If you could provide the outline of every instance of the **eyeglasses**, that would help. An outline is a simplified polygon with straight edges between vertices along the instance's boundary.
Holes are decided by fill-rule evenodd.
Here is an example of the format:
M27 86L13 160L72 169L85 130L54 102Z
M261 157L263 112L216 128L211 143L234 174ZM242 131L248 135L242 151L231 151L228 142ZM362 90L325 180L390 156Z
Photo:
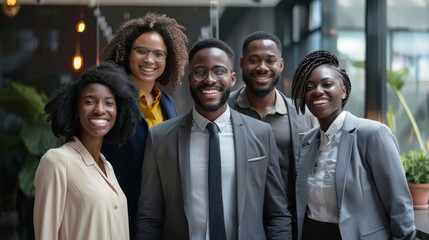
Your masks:
M138 46L139 47L134 47L133 49L135 52L137 57L139 58L143 58L147 56L150 52L152 52L155 59L158 60L162 60L166 58L167 54L168 53L162 50L151 50L144 47Z
M232 72L232 71L222 66L214 66L213 68L209 69L205 67L201 66L197 67L195 67L192 72L191 72L194 78L198 81L202 81L206 79L210 70L212 78L216 80L221 80L228 72L228 71Z

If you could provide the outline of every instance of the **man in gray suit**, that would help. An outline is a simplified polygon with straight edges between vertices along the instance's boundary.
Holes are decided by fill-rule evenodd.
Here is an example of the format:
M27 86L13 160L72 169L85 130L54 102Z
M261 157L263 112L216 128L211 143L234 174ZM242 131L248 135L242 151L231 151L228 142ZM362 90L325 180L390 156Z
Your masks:
M318 124L316 120L308 110L306 114L298 114L290 99L277 90L276 86L280 79L280 76L284 66L284 62L282 58L282 49L280 40L274 35L266 32L259 31L251 34L245 39L242 49L242 57L240 60L240 65L245 86L236 91L232 92L228 101L231 108L239 112L260 120L269 123L273 130L278 149L279 157L279 163L287 197L289 210L293 217L293 227L294 239L296 239L295 181L296 175L295 163L299 160L299 134L303 134Z
M273 133L269 125L241 114L229 108L227 101L232 87L236 81L236 75L232 70L234 52L230 47L222 41L214 39L198 41L189 52L189 81L191 94L195 102L193 110L177 118L166 121L151 128L148 136L142 172L142 180L137 219L137 239L226 239L230 240L273 239L292 239L291 226L291 217L287 209L287 199L281 183L281 175L278 163L278 155ZM205 126L214 124L218 132L220 141L221 189L221 200L223 207L216 216L223 216L213 219L209 210L213 196L209 196L210 187L208 183L209 175L209 133ZM212 222L219 219L223 220L222 227L223 237L216 237L220 230L213 231Z

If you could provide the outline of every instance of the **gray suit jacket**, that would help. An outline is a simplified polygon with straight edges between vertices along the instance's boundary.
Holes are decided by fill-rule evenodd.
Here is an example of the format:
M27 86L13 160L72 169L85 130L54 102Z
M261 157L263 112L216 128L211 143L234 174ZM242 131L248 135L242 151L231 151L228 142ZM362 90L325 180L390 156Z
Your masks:
M291 239L291 220L284 191L281 186L281 177L278 165L278 158L275 140L269 125L231 110L231 116L234 136L237 183L238 239L244 240L255 239ZM189 239L189 232L186 212L184 208L180 168L181 161L189 158L189 146L192 121L192 113L191 112L177 118L166 121L151 128L148 136L142 172L141 192L138 209L136 239ZM265 156L258 161L249 161L247 160Z
M375 121L355 117L354 115L347 113L343 126L336 167L335 179L337 204L339 220L339 228L343 239L351 240L358 239L415 239L415 230L412 200L408 189L404 171L401 161L396 140L388 127ZM301 239L304 219L307 208L307 179L314 167L316 161L320 143L320 135L319 128L315 128L307 133L303 139L301 157L297 166L297 179L296 184L298 227L299 239Z
M295 190L296 168L296 162L298 161L299 157L300 142L305 133L315 126L318 126L317 119L307 110L305 114L298 114L295 107L292 102L292 100L279 91L280 94L285 102L288 116L288 125L282 127L288 127L290 131L292 147L291 146L292 151L288 153L283 153L284 159L279 159L280 169L288 201L288 209L293 217L293 223L294 239L296 239L296 215ZM244 91L245 85L239 89L231 93L228 102L229 106L233 109L244 114L246 113L238 106L237 101L241 91ZM277 143L278 151L285 151L288 147ZM276 128L272 130L276 133Z

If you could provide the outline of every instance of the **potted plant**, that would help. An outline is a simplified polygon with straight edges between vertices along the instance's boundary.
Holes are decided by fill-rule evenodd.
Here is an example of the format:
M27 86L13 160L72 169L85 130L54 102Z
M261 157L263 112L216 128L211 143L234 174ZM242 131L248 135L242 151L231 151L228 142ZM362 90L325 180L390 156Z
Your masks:
M421 210L428 208L429 190L429 155L422 151L420 152L410 150L407 155L402 155L401 158L402 163L403 163L409 188L412 196L414 209Z
M394 91L408 116L420 147L420 152L418 152L411 150L407 154L403 154L401 158L404 168L409 188L412 196L414 209L420 210L428 208L429 192L429 156L424 144L417 124L409 107L400 91L401 88L404 84L409 72L407 67L405 67L395 71L387 71L387 81ZM389 106L389 110L387 115L388 123L394 134L395 132L395 124L393 111L391 106Z
M48 96L42 92L38 92L34 87L15 82L10 82L10 87L6 88L0 87L0 194L0 228L6 230L0 234L0 238L4 237L9 238L23 234L34 238L32 227L33 200L35 192L33 181L40 157L50 148L57 147L63 143L63 139L59 139L54 136L44 113L44 106L48 100Z
M416 121L404 97L400 91L404 85L409 73L408 67L404 67L395 71L391 70L387 70L386 79L388 84L392 87L408 117L412 126L412 130L415 134L420 148L420 152L418 152L411 150L406 155L405 153L401 155L401 159L404 166L409 188L413 199L413 205L414 209L428 209L429 191L429 157L427 149L429 148L429 141L427 141L427 148L425 146ZM387 115L387 124L395 136L396 134L396 129L395 114L392 105L389 104ZM353 63L353 67L361 68L365 68L365 62L361 61L357 61ZM423 195L423 200L418 200L420 195L421 191L425 192Z

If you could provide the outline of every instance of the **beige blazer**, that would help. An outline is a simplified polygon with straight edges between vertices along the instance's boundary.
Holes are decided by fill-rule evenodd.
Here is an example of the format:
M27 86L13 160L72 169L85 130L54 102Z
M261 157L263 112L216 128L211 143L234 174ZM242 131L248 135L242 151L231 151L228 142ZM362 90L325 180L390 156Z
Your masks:
M79 140L74 137L74 141L68 142L58 148L49 150L41 159L36 174L34 182L36 189L34 211L34 226L36 239L96 239L111 240L129 239L127 209L127 203L126 198L118 183L110 163L101 155L101 159L105 162L106 176Z

